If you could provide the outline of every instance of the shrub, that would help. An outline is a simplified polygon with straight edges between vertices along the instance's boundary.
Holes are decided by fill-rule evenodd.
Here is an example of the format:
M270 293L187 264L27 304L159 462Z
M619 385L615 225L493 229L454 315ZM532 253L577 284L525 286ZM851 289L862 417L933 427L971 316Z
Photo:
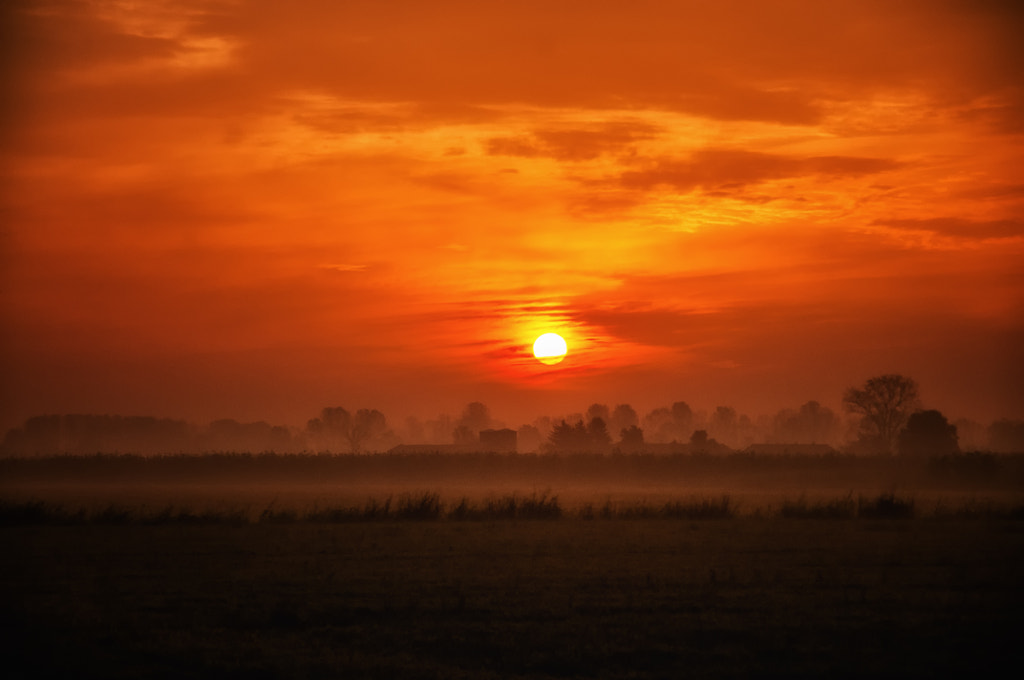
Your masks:
M851 519L856 517L858 507L851 494L843 498L809 504L803 496L796 501L785 501L780 509L780 515L785 518L804 519Z
M717 499L705 499L695 500L687 503L681 502L666 502L659 515L666 518L678 518L694 520L721 519L727 519L733 517L735 513L731 507L730 496L724 495Z
M62 507L48 504L42 501L30 501L19 503L0 501L0 526L33 525L53 523L63 523L72 518L64 511Z
M914 501L910 499L903 499L896 497L894 493L884 493L873 499L867 499L861 495L858 500L858 517L874 519L907 519L914 516Z

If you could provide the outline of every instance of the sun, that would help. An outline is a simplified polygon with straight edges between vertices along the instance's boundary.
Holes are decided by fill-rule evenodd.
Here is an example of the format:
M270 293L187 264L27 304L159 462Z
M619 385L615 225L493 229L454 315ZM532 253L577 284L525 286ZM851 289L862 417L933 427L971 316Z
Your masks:
M567 345L565 340L559 335L555 333L545 333L537 338L534 343L533 348L534 356L543 363L549 365L557 364L565 358L567 351Z

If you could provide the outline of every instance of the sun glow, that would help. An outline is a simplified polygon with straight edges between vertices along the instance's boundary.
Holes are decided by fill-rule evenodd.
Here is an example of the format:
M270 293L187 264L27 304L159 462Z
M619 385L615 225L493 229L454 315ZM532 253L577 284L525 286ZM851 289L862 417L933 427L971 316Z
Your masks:
M566 342L560 335L553 333L545 333L536 339L533 346L534 356L543 363L549 365L557 364L565 358L567 351L567 346Z

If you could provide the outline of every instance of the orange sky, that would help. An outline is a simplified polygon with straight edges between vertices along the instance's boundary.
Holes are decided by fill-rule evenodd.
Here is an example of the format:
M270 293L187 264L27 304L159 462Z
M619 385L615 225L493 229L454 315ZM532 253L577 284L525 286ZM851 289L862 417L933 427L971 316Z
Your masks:
M1024 15L997 1L704 2L254 1L16 1L4 3L0 310L2 314L3 427L45 412L148 414L202 421L222 416L300 425L326 405L381 408L391 419L453 412L478 399L513 426L539 415L584 410L592 401L629 402L641 410L683 399L699 410L727 404L753 416L816 399L837 409L843 390L879 373L900 372L918 379L924 402L954 418L1024 417ZM570 344L570 358L550 368L530 358L532 340L546 330L561 332Z

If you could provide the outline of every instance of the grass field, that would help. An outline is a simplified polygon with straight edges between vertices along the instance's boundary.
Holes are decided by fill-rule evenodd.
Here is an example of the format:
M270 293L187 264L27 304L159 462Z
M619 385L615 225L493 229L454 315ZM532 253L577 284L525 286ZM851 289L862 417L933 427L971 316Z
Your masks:
M579 485L570 493L475 489L474 495L410 491L407 479L389 496L377 494L385 479L360 488L358 478L330 504L322 487L303 496L301 480L250 487L166 483L101 475L75 489L68 480L7 476L0 497L0 645L6 677L140 678L500 678L891 677L982 676L1021 667L1024 543L1020 498L1002 474L989 486L928 486L891 492L866 484L839 494L827 485L758 496L753 484L737 482L735 495L671 492L656 485L614 495L608 485L588 497ZM730 487L723 477L713 487Z
M367 522L340 524L250 524L238 526L108 525L3 528L4 657L13 677L586 677L863 676L933 677L953 673L974 676L1008 662L1024 661L1019 645L1024 529L1020 522L742 519L707 521L649 519L596 521Z

